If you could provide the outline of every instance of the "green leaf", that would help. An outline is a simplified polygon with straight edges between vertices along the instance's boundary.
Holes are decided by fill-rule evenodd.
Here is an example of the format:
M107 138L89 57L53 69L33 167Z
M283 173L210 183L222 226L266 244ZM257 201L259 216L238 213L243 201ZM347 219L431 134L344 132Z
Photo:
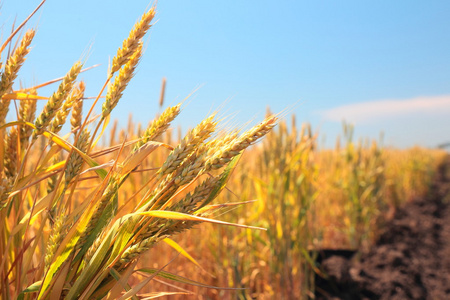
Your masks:
M40 286L41 288L42 281L38 281L32 284L24 290L19 294L17 299L19 300L23 300L25 296L25 294L30 293L34 293L39 292Z

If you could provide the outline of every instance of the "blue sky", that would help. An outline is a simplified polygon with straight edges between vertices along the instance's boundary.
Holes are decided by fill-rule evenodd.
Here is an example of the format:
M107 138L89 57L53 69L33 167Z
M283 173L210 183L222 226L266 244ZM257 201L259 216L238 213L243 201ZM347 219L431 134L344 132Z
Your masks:
M415 145L433 146L450 140L450 41L448 37L450 1L203 1L158 0L155 24L146 40L146 51L136 74L113 115L125 126L130 112L135 121L145 124L159 112L158 101L162 76L167 78L166 105L176 104L200 86L189 100L177 122L184 128L192 127L213 110L220 108L222 116L230 118L227 124L239 126L251 119L254 123L263 118L267 107L276 113L287 109L296 115L298 122L311 122L331 146L340 131L343 118L356 125L356 136L377 138L382 130L385 134L385 144L403 147ZM88 96L95 96L105 79L108 63L136 21L151 4L148 0L120 1L64 1L48 0L28 25L38 29L30 55L19 77L24 87L63 76L77 59L86 59L86 66L97 64L102 66L81 75L86 82ZM3 40L8 34L14 19L23 20L40 1L18 1L4 0L0 12ZM47 96L57 87L40 91Z

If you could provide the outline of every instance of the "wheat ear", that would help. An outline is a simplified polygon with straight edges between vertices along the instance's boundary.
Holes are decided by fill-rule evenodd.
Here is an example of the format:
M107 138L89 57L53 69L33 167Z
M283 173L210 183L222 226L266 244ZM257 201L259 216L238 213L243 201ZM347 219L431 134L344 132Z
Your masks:
M102 119L106 118L111 112L117 104L122 96L122 94L131 79L134 75L135 70L137 66L142 55L143 43L139 41L135 50L130 57L127 63L121 68L119 73L116 77L113 84L108 87L108 90L106 95L106 99L102 107Z
M147 142L155 139L163 133L170 126L170 122L180 113L180 104L172 107L167 108L159 117L150 124L144 133L141 139L135 144L134 151L135 151Z
M119 178L113 175L109 180L107 186L100 199L97 203L94 209L94 212L89 221L85 229L79 239L75 248L78 249L82 247L86 242L89 236L95 228L99 220L108 204L110 204L117 192L119 187Z
M204 173L212 169L218 169L222 167L229 162L232 158L241 153L245 149L268 133L276 124L277 118L275 117L269 117L259 124L247 131L234 141L224 146L219 149L211 149L209 153L211 154L207 161L205 163Z
M82 96L79 89L74 87L67 97L62 106L57 112L55 116L52 120L49 126L51 132L57 134L65 123L68 115L70 111L75 103L80 101Z
M202 202L208 198L212 191L216 186L220 177L209 177L195 188L193 192L186 195L184 199L173 205L173 207L168 209L169 210L177 211L190 214L196 210L198 204Z
M53 118L57 112L61 107L63 101L66 96L71 90L76 79L81 70L82 65L80 62L76 62L65 76L59 86L57 91L50 97L45 106L42 112L35 122L36 129L33 132L33 138L36 139L38 135L42 134Z
M16 127L13 127L8 135L6 139L5 147L6 149L4 159L4 171L7 178L12 178L16 175L17 171L17 160L18 162L17 156L19 155L18 150L18 131Z
M45 269L48 269L55 253L59 245L65 236L67 232L68 228L64 226L67 218L67 216L63 214L59 214L56 218L55 222L52 228L51 234L48 241L47 248L45 253L45 257L44 261L45 265Z
M70 182L80 171L84 161L83 158L76 152L74 150L68 159L66 166L65 173L65 184L67 187ZM87 151L89 139L89 133L86 128L81 133L75 145L76 148L85 153Z
M174 183L179 186L184 185L191 181L195 178L211 170L221 168L231 161L231 159L241 153L245 149L269 132L276 124L276 117L270 117L252 128L234 140L223 146L219 144L209 149L208 152L198 156L196 160L183 169L174 179Z
M8 197L9 193L11 190L11 185L10 181L5 178L1 178L0 181L0 211L7 206L8 202Z
M142 239L137 243L134 244L125 250L121 257L113 267L119 271L125 269L126 265L143 253L150 249L157 243L168 236L153 236L148 238Z
M30 123L34 122L35 115L37 106L37 100L21 100L19 108L19 114L22 120ZM33 129L29 126L20 126L20 144L21 150L26 149L28 145L30 136L31 136ZM36 94L35 89L29 93L32 94Z
M164 163L158 171L157 179L159 179L163 176L168 174L174 172L178 167L193 151L198 145L204 141L209 138L214 131L216 127L217 122L213 121L215 115L213 115L204 120L188 133L185 137L175 149L170 153L168 157Z
M91 260L95 253L98 249L106 236L109 234L108 230L102 230L100 234L95 240L89 248L84 255L83 260L85 263L89 263L90 259Z
M50 131L56 134L60 131L62 127L65 123L68 115L74 104L75 103L80 101L82 97L78 88L73 88L67 97L62 106L57 112L55 116L52 120L49 125ZM49 178L47 189L47 193L51 193L56 186L58 178L56 174ZM73 153L71 158L75 158L77 164L78 162L77 172L81 168L82 160L80 164L79 160L80 158L77 153ZM56 164L59 160L58 156L54 156L52 163ZM71 179L74 175L71 177L66 177L66 186ZM84 139L81 139L81 145L85 146L83 142L85 142ZM73 167L73 162L71 162L71 167ZM70 168L72 172L74 168ZM80 139L77 140L80 142ZM67 171L67 167L65 170Z
M185 198L174 204L167 207L166 210L180 212L190 214L194 213L198 208L199 205L210 200L209 197L214 188L215 189L220 178L220 176L208 178L195 188L193 192L186 195ZM167 236L171 236L191 228L201 222L193 221L177 221L173 220L157 219L150 225L147 228L138 238L142 240L150 239L154 236L158 236L162 235Z
M82 80L77 87L78 93L78 95L74 104L72 108L71 117L70 121L72 130L73 131L80 127L81 126L82 118L82 114L83 102L82 100L84 96L85 86L84 82Z
M150 23L155 15L155 8L153 7L141 17L140 21L135 24L128 37L123 43L121 48L119 48L116 55L113 59L112 63L112 67L110 73L113 74L119 70L122 66L128 62L128 61L136 51L137 48L139 47L140 41L149 29L151 27Z
M28 30L23 37L19 46L14 52L12 56L7 60L4 71L1 77L0 86L0 98L12 88L13 83L17 76L18 71L24 62L26 56L29 52L29 46L35 34L35 30ZM10 100L2 99L0 102L0 125L4 124L5 118L8 112L9 108Z
M199 204L207 200L212 191L218 183L219 177L209 177L195 188L193 192L188 194L181 200L167 207L166 210L180 212L190 214L194 212ZM142 238L147 238L157 233L167 235L173 235L191 227L198 223L198 222L175 221L171 220L158 219L150 226L146 232L142 234Z
M207 148L205 144L200 144L191 155L186 158L178 167L176 171L167 175L159 184L145 199L143 209L145 210L151 207L154 209L159 209L176 191L179 187L189 182L198 175L194 172L201 170L203 166L203 162L207 152Z
M199 176L214 169L219 169L231 161L231 159L239 154L245 149L269 132L276 124L277 117L269 117L259 124L247 131L239 137L232 140L224 145L220 142L215 142L208 143L215 146L206 151L204 145L198 147L195 154L189 157L189 162L178 168L180 170L166 177L152 193L146 198L151 200L145 204L142 209L147 209L158 203L162 203L169 198L179 187L187 184Z

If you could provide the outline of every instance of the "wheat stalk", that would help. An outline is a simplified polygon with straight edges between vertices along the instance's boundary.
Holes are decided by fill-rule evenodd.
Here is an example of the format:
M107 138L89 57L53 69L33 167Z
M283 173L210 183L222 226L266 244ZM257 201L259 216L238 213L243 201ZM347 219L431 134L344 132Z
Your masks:
M160 109L162 106L163 108L164 100L166 85L166 79L165 76L162 80L161 89L160 94L159 105Z

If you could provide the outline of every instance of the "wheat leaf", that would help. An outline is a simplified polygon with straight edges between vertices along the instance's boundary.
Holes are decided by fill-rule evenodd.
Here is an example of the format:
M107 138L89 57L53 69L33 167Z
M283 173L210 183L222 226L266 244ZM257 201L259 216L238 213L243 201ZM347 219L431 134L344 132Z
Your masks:
M201 269L204 270L198 262L186 251L177 243L171 239L170 238L166 238L162 240L178 252L189 260Z
M266 230L265 228L250 226L245 225L241 224L232 223L211 219L182 213L171 211L167 211L153 210L155 211L140 212L134 213L145 216L160 218L177 220L186 221L206 222L224 225L234 226L237 227L253 229Z

